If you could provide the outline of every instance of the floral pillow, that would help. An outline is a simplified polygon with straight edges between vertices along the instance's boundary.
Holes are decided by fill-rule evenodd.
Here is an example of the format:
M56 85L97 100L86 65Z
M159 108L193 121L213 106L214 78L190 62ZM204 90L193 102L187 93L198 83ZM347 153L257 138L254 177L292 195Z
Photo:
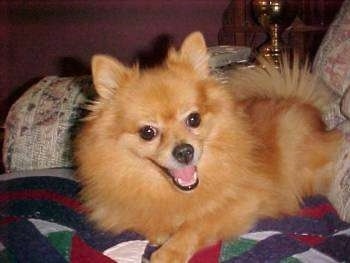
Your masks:
M344 144L339 154L338 161L336 167L336 180L332 190L331 197L333 203L337 209L341 217L350 222L350 87L350 0L345 0L340 10L325 36L316 56L314 61L313 70L318 75L321 82L334 92L335 98L333 102L323 117L329 129L337 128L343 132L345 137Z
M83 105L89 97L93 96L92 80L90 76L62 78L55 76L50 76L44 78L34 85L22 95L10 109L5 125L5 137L3 149L3 154L5 169L9 172L13 171L38 169L58 167L72 167L72 139L79 124L78 119L84 114Z
M343 115L350 119L350 88L348 88L342 99L341 104L341 111Z
M350 0L345 0L335 19L329 28L316 55L313 66L314 70L329 87L341 97L343 95L350 85L350 73L349 69L350 65Z
M334 128L347 119L342 112L340 108L340 105L344 95L350 86L350 0L345 0L335 19L329 28L316 55L313 66L313 70L319 77L322 83L323 83L334 92L335 96L334 102L324 116L325 121L330 129Z

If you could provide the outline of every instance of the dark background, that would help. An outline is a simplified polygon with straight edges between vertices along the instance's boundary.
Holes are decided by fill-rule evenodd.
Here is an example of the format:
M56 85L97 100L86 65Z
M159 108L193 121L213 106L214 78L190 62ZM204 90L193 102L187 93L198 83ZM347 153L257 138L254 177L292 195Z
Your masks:
M0 121L4 119L7 109L25 88L39 77L50 75L58 75L62 76L88 74L91 55L98 53L106 53L117 57L125 63L130 63L138 57L145 60L155 49L171 43L178 45L187 34L195 30L199 30L203 32L209 45L216 45L220 26L223 13L230 1L226 0L147 0L109 1L105 0L65 1L60 0L42 1L28 1L6 0L0 2Z
M67 76L89 74L91 55L98 53L112 54L125 63L131 63L137 60L146 65L158 62L164 54L167 47L173 44L177 47L186 35L195 30L201 30L209 45L225 44L244 45L255 47L261 44L266 35L252 19L251 0L60 0L0 0L0 126L4 121L7 111L12 103L32 84L43 76L52 75ZM287 40L296 48L307 55L314 55L330 23L340 7L342 0L287 0L298 5L298 17L300 21L286 36Z

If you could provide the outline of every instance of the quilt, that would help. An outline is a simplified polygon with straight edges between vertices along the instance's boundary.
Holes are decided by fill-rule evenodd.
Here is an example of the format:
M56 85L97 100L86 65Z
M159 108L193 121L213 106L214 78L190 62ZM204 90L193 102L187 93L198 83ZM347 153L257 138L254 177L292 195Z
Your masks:
M49 169L0 175L0 262L13 263L17 262L30 263L34 262L95 263L135 263L146 262L157 248L153 246L142 236L133 232L125 232L115 235L97 230L86 218L84 207L78 197L80 186L73 176L74 171L69 169ZM340 220L336 212L325 197L315 196L306 199L298 215L284 218L278 220L268 219L262 220L247 233L234 240L221 241L196 253L189 263L270 262L295 263L302 262L350 262L350 225Z

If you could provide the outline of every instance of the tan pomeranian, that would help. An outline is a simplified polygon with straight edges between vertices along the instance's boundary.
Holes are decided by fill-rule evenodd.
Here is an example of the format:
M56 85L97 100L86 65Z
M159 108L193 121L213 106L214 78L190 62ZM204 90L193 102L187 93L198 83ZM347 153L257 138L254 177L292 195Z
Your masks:
M124 230L132 230L144 235L151 243L163 245L151 257L151 263L187 262L196 251L219 240L235 237L249 230L258 219L296 213L303 197L316 194L327 194L333 176L332 163L342 139L338 132L326 132L320 116L320 109L324 104L323 96L307 67L299 67L298 63L286 64L278 71L270 64L250 70L239 71L231 77L230 86L223 86L209 75L207 47L201 33L196 32L189 35L178 50L170 49L163 66L142 70L135 66L129 69L117 60L103 55L94 56L92 62L93 79L98 97L91 107L91 112L76 140L77 174L83 185L82 195L90 212L90 217L102 229L118 233Z

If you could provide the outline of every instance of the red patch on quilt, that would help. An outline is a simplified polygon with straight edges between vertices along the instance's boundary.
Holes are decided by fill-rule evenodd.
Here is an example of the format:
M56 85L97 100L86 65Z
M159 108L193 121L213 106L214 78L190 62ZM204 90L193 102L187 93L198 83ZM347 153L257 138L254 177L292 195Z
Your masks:
M72 244L70 260L71 263L114 263L116 262L104 255L100 252L95 250L89 246L82 240L77 236L75 234L72 238Z
M308 207L304 208L300 211L300 215L303 216L319 219L323 217L327 214L330 213L337 214L336 210L334 209L332 205L328 204L323 204L313 207Z
M77 211L78 212L83 212L85 211L83 206L82 206L80 202L75 199L59 194L52 192L44 190L32 190L28 191L24 190L22 191L18 191L1 193L0 196L0 202L6 202L14 200L26 199L41 200L48 200L52 201L57 202L63 205L71 208Z
M326 239L325 237L317 235L306 234L304 235L292 234L291 236L295 239L303 243L309 245L307 246L313 247L318 245L324 242Z
M19 220L19 218L15 216L10 216L6 217L0 220L0 225L6 224L10 224L11 223Z
M215 263L219 262L220 251L222 242L218 242L218 243L214 245L203 249L198 252L190 259L189 263Z

